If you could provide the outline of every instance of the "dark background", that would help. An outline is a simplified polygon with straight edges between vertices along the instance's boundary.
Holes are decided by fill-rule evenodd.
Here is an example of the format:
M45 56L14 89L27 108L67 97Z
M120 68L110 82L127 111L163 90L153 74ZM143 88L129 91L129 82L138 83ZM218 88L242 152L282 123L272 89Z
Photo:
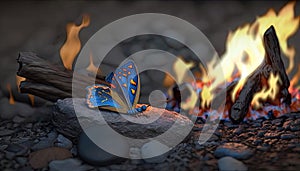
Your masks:
M228 32L246 23L254 21L256 17L265 14L269 8L274 8L277 13L288 1L41 1L15 1L11 2L0 2L0 67L0 72L1 84L2 90L7 83L14 84L17 67L16 59L19 51L33 51L49 60L59 62L59 49L64 42L66 34L65 29L65 25L69 22L81 23L81 14L89 14L91 18L90 26L82 30L80 37L82 41L82 45L99 29L105 25L115 20L129 15L148 12L155 13L163 13L173 15L188 21L200 29L209 39L220 55L224 52L225 43ZM296 47L296 66L299 62L299 52L300 34L299 30L293 37L289 39L289 44ZM296 15L300 15L300 2L296 3Z

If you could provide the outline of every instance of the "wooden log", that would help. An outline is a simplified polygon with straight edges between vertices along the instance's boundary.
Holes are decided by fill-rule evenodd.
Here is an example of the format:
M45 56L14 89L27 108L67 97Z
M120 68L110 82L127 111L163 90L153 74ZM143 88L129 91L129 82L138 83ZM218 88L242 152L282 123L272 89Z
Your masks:
M72 137L74 138L78 137L81 131L96 125L105 125L107 124L118 133L130 138L141 139L153 138L166 132L166 131L170 131L168 135L162 136L158 140L167 145L183 138L191 134L189 128L193 128L193 122L187 117L173 111L152 107L148 107L146 111L137 115L126 115L101 109L101 113L97 110L88 108L84 98L66 98L68 99L59 100L55 103L52 121L57 131L68 137ZM103 121L100 116L101 114L104 119ZM76 112L74 107L76 104Z
M241 122L244 118L248 112L251 104L252 99L256 92L260 91L262 89L264 80L268 79L271 73L278 74L282 83L280 86L280 91L277 96L277 99L283 99L283 103L287 105L291 104L291 96L288 90L290 83L287 74L286 74L284 65L282 61L281 56L279 42L277 37L276 32L273 26L269 27L263 36L265 51L266 53L265 58L261 65L251 74L248 76L247 80L239 94L238 97L232 106L230 111L229 116L232 122L237 123Z
M84 87L88 86L94 80L92 77L81 75L77 73L73 73L73 71L67 70L62 66L53 64L39 57L35 54L31 52L21 52L17 60L19 64L19 68L17 74L18 75L26 78L26 81L21 82L20 87L20 91L23 93L29 93L43 98L51 101L55 101L58 99L62 99L68 97L72 97L72 83L79 85L75 87ZM96 83L101 84L110 85L103 80L97 78L105 78L102 76L97 76ZM86 90L81 88L79 89L75 89L76 92L82 92L82 94L86 94ZM73 74L76 74L76 79L73 80Z

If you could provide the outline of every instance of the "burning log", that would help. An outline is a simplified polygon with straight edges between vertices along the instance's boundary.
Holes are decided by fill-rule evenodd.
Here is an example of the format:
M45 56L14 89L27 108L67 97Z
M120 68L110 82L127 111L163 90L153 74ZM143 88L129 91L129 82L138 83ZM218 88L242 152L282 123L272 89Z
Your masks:
M81 85L80 87L86 87L87 82L89 82L94 79L88 76L84 76L77 73L73 73L73 71L67 70L62 66L58 66L48 62L39 57L35 54L30 52L21 52L17 60L19 64L19 68L17 74L22 77L26 78L26 80L21 82L20 89L21 93L29 93L43 98L52 101L56 101L59 99L63 99L68 97L72 97L72 82L73 74L77 74L76 78L76 84ZM104 81L104 76L97 76L96 83L104 84L108 85L108 83ZM74 90L79 92L87 90L82 89L78 90Z
M248 77L245 84L240 92L238 97L232 106L230 111L229 116L232 122L237 123L242 121L246 115L249 109L250 105L255 93L259 92L262 89L264 80L267 80L271 73L278 74L281 81L280 90L277 96L277 99L283 99L282 103L286 105L290 105L291 101L291 96L288 90L290 83L287 74L286 74L284 65L281 58L280 48L278 39L275 30L272 25L265 33L263 37L264 41L265 52L266 52L265 58L261 65Z

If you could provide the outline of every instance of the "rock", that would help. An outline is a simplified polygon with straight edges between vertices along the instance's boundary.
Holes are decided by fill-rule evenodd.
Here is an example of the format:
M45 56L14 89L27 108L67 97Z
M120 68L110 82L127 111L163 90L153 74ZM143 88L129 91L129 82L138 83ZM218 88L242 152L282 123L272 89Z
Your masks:
M77 159L71 158L70 159L60 160L55 160L50 162L49 165L49 170L52 171L59 171L63 170L70 171L85 171L90 170L94 167L88 165L84 165L81 163L83 162Z
M126 140L121 138L117 136L106 135L105 137L100 137L98 136L99 139L95 140L96 139L91 140L87 134L85 132L87 132L90 134L96 134L100 132L98 131L104 131L105 133L103 126L99 126L97 125L86 129L84 133L83 131L79 137L78 144L78 153L80 158L86 162L93 165L108 165L116 163L118 163L124 160L124 158L119 157L112 154L102 149L92 141L101 141L101 143L105 144L112 145L113 150L117 151L124 156L128 156L129 154L129 146ZM118 146L113 146L113 142L117 142L122 145Z
M253 151L251 150L246 146L242 144L238 143L226 143L218 147L217 148L214 153L215 157L220 158L226 156L235 157L233 158L244 160L249 158L253 155Z
M179 137L186 137L191 131L186 129L193 127L193 122L188 118L175 112L157 108L152 107L148 107L148 110L140 114L131 116L103 110L101 110L101 114L98 110L88 108L86 104L86 100L82 98L75 98L73 103L72 98L68 98L63 100L58 100L55 106L53 114L53 123L55 126L57 131L64 135L68 137L78 137L81 131L86 128L90 127L96 124L99 125L105 125L109 124L111 128L112 128L117 132L128 137L137 139L144 139L154 137L166 132L168 130L170 134L169 139L165 143L169 142L170 143L178 142L180 140ZM74 107L75 103L77 111L75 115ZM82 121L80 126L78 120ZM164 141L164 139L159 139L159 141ZM98 116L102 114L103 118L100 116ZM172 129L168 129L172 127Z
M55 146L64 148L71 149L73 145L71 141L65 137L63 135L59 134L56 140L55 145Z
M144 160L145 162L150 163L160 163L164 162L168 155L170 148L164 144L161 143L155 140L153 140L149 142L144 144L141 149L141 156ZM157 154L161 154L162 155L157 155Z
M12 134L16 132L16 130L10 130L4 129L6 130L0 130L0 137L3 136L11 135Z
M247 166L245 166L242 162L235 159L231 157L224 157L218 160L218 166L220 171L246 171L248 170Z
M292 134L283 134L279 137L284 140L289 140L295 138L296 136Z
M265 135L264 135L266 139L270 139L279 138L280 137L280 133L274 132L267 132L269 133L265 133Z
M11 145L10 143L6 149L6 151L12 152L17 154L15 155L24 155L28 150L28 148L26 146L14 143L11 143Z
M15 161L16 160L21 166L23 166L27 163L28 159L25 157L16 157Z
M57 133L55 132L52 132L48 133L46 138L40 141L32 146L31 149L34 151L50 147L52 147L57 136Z
M32 167L32 168L37 169L45 167L47 167L48 163L49 162L55 160L62 160L73 157L69 150L63 148L57 147L51 147L49 148L44 149L31 153L29 156L29 162Z

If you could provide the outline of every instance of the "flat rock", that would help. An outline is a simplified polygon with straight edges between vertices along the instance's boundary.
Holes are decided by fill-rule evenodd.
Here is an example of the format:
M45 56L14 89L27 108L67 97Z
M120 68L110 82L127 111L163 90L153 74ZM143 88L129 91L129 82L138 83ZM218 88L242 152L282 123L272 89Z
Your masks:
M92 166L82 164L82 161L72 158L68 158L70 159L60 160L55 160L50 162L49 165L49 170L52 171L59 171L63 170L70 171L85 171L90 170L94 167L90 167Z
M247 166L245 166L242 162L235 159L236 158L228 157L224 157L218 160L218 166L220 171L246 171L248 170Z
M125 136L132 138L139 139L143 139L155 137L167 131L170 131L170 137L168 137L168 141L178 141L178 139L182 137L186 137L190 132L190 130L187 131L187 127L193 128L193 122L185 116L174 112L152 107L148 107L147 111L136 115L131 115L121 114L104 110L99 111L95 109L91 109L87 107L86 100L83 98L76 98L72 101L71 97L63 100L58 100L54 108L53 117L53 123L55 126L57 131L66 136L71 137L78 137L82 130L96 124L99 125L108 125L117 132ZM74 108L74 103L76 106L76 114ZM80 125L78 120L80 120ZM168 129L172 127L172 129Z
M29 156L29 162L32 167L33 168L35 169L47 167L48 166L48 162L55 160L62 160L73 157L70 151L66 149L58 147L51 147L49 148L44 149L31 153Z
M118 163L124 160L124 158L119 157L112 154L111 153L104 150L94 143L85 132L90 132L88 133L91 134L96 134L100 131L104 131L102 127L97 125L86 129L84 133L83 131L81 134L78 141L78 153L81 159L90 164L95 165L108 165L116 163ZM94 141L101 141L101 143L109 145L110 149L118 151L118 152L124 156L129 155L129 145L126 140L120 137L116 136L113 136L107 135L104 137L99 137L98 135L98 139ZM114 146L113 142L117 142L122 145Z
M214 153L215 157L219 158L227 156L234 157L234 158L244 160L249 158L253 155L253 151L251 150L246 146L242 144L238 143L225 143L217 148Z

